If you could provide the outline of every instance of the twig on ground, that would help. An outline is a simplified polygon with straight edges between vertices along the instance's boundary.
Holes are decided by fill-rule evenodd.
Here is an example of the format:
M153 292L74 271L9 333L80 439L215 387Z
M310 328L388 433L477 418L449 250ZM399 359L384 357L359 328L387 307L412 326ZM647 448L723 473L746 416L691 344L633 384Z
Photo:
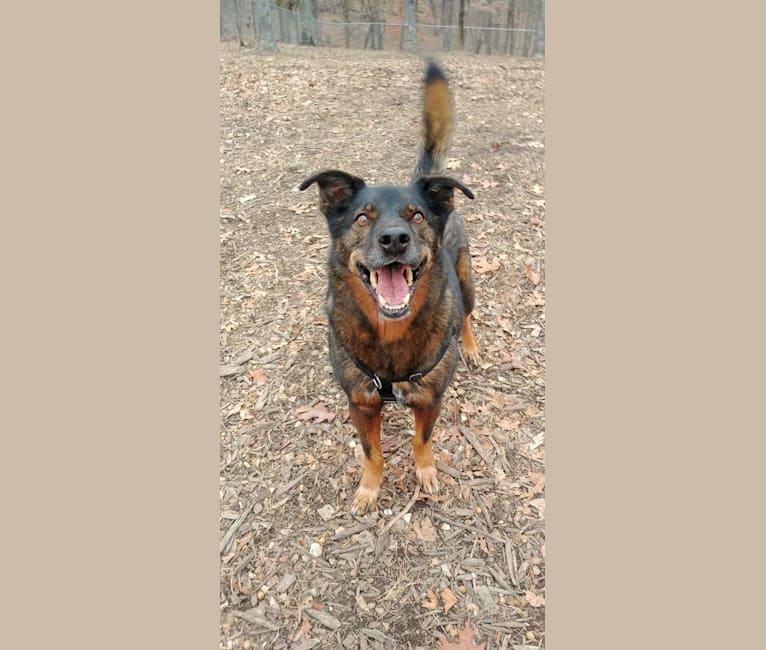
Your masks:
M255 614L249 612L231 611L232 615L246 621L260 626L272 631L278 631L280 628L264 618Z
M486 450L482 447L475 435L466 427L461 425L457 428L474 448L488 467L492 467L493 465L492 461Z
M506 540L481 529L477 527L464 524L455 521L443 515L435 510L432 514L437 518L449 524L454 527L470 531L502 544L506 542Z
M227 551L238 529L242 524L255 505L255 502L252 502L229 528L222 538L219 545L219 551L223 553Z
M373 521L368 522L364 522L343 530L334 534L330 539L330 541L339 541L353 535L375 526L379 522Z
M516 588L520 588L520 586L517 574L517 561L510 540L506 540L505 545L506 560L509 571L509 576L513 584Z
M273 499L275 500L288 492L299 483L304 478L306 473L305 472L300 475L288 483L276 489L272 496Z
M485 504L483 500L476 489L472 489L471 491L475 501L476 501L487 523L490 532L494 527L490 516Z
M457 470L439 461L436 461L436 466L438 470L448 475L457 480L461 479L461 473Z
M322 610L316 610L309 608L303 609L303 614L307 615L317 621L324 626L334 630L336 630L341 627L341 623L337 618Z
M399 519L400 519L409 511L416 500L420 493L420 485L416 485L415 491L413 495L408 503L405 508L392 518L390 522L385 526L380 535L382 535L388 532Z

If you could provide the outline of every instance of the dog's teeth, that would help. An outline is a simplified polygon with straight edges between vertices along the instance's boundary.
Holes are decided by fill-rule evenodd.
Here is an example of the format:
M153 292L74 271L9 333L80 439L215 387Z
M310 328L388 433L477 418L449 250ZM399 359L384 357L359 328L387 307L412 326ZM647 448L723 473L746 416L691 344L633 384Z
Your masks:
M377 271L371 271L370 274L370 278L371 286L374 288L378 287L377 286Z
M405 272L405 274L406 280L408 285L411 286L413 282L413 272L411 268L407 268Z
M378 301L380 306L385 308L387 306L386 302L383 297L384 296L378 295Z
M406 306L409 302L410 298L410 294L408 293L405 297L403 301L402 306Z

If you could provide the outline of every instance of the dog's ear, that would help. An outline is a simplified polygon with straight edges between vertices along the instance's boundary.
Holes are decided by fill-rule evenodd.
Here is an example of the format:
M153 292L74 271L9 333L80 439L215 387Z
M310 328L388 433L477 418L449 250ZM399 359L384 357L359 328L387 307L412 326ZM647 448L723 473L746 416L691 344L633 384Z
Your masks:
M348 206L356 194L365 187L364 181L360 178L339 170L323 170L307 178L299 185L299 189L303 191L315 182L318 184L320 193L320 207L325 214L341 210Z
M458 188L467 197L473 200L474 194L470 189L458 180L447 176L425 176L416 180L415 184L418 186L423 196L430 211L437 215L440 219L443 225L451 213L454 209L454 188Z

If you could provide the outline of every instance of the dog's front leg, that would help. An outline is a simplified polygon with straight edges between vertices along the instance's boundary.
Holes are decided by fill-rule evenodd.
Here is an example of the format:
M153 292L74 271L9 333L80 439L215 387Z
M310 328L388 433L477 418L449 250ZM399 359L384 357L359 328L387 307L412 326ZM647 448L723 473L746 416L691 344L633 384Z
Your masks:
M441 400L437 400L434 404L427 407L414 407L415 433L412 441L416 476L417 480L421 487L426 493L433 494L438 493L439 489L433 451L433 428L441 409Z
M350 417L358 432L364 453L364 462L363 473L360 484L355 496L351 510L357 515L375 507L382 479L383 461L380 438L381 422L381 405L373 406L359 405L352 402L349 407Z

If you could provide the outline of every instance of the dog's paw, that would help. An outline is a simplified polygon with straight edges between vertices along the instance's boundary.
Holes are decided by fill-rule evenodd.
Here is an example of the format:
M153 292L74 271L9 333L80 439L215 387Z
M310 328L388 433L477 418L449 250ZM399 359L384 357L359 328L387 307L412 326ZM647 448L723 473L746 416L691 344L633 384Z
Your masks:
M360 485L355 495L351 508L351 513L357 515L363 514L367 511L375 508L379 491L379 488L372 488Z
M434 465L429 465L421 467L416 467L415 471L417 480L424 492L428 494L437 494L439 491L439 485L437 477L437 471Z
M481 361L481 357L478 345L474 341L472 345L466 342L463 342L462 347L463 355L466 362L469 366L478 367Z

